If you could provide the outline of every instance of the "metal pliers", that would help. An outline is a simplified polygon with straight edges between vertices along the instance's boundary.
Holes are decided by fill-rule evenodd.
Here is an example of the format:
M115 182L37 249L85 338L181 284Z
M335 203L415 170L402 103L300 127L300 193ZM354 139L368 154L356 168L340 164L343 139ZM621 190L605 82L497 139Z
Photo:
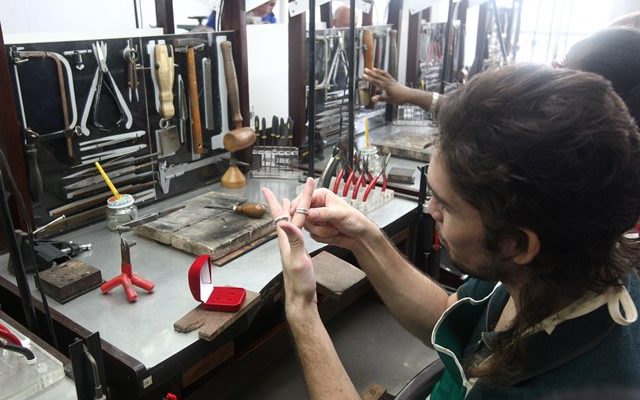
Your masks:
M0 339L4 339L7 343L18 346L22 346L22 344L18 337L11 332L7 327L2 324L0 324Z
M99 122L97 117L104 76L106 73L108 79L105 85L109 93L116 103L120 116L116 123L119 127L123 122L126 129L131 128L133 121L131 113L124 98L120 92L118 86L110 72L107 65L107 58L108 50L106 42L97 42L92 44L93 52L97 62L97 66L85 104L79 130L83 135L87 136L91 133L87 127L88 116L92 103L94 108L93 119L94 125L101 129L105 129Z
M103 78L106 73L109 79L106 83L105 86L108 92L116 103L117 106L120 113L120 118L117 120L116 125L120 126L125 118L127 118L126 128L129 129L132 123L132 117L127 105L122 95L119 90L117 85L110 72L107 65L107 53L108 49L106 42L97 42L92 45L98 65L97 72L98 76L95 95L93 118L95 126L101 129L105 129L98 120L98 112L103 82Z
M23 345L19 338L15 335L7 328L2 324L0 324L0 348L5 350L15 352L21 354L25 357L28 364L32 364L36 362L36 358L32 351Z
M364 202L366 202L370 193L376 185L381 176L382 178L382 182L381 191L383 192L387 189L388 180L386 172L386 168L391 157L391 153L388 153L385 158L382 164L380 173L373 178L365 190L362 200Z

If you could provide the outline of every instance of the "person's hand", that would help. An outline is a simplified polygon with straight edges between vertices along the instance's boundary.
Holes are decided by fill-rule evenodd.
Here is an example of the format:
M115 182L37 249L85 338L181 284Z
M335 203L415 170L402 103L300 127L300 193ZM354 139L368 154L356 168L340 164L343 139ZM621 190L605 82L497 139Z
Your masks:
M372 97L372 102L385 101L394 104L402 104L407 103L410 89L399 83L386 71L376 68L369 69L365 67L364 74L364 79L368 82L383 90L383 93Z
M312 262L306 250L301 229L305 222L315 184L313 178L308 178L303 192L296 201L296 209L290 214L291 202L284 198L281 205L269 188L263 188L262 192L269 205L271 213L275 221L282 264L285 290L285 306L288 313L297 310L317 305L316 286L315 274Z
M367 233L378 229L376 225L363 214L352 207L341 198L328 189L322 188L314 191L310 199L310 207L304 226L310 234L313 239L319 242L337 246L353 251ZM304 194L294 200L291 205L290 212L307 203Z

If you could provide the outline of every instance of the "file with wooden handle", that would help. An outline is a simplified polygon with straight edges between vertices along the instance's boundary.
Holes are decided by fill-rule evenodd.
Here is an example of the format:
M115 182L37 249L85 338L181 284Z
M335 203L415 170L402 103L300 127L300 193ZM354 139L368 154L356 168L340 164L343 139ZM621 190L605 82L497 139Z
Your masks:
M203 141L199 102L199 96L197 86L196 64L195 57L195 49L192 47L188 47L187 52L187 81L191 110L192 138L193 154L201 154L203 151Z
M170 45L163 44L159 44L154 47L155 68L158 86L159 88L160 114L163 119L171 119L175 114L175 110L173 102L174 65L173 50Z

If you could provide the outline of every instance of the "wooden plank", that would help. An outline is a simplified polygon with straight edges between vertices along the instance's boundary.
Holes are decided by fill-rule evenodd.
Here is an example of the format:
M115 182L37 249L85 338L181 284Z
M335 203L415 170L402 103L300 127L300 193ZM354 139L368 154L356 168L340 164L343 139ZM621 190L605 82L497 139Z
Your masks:
M218 259L239 249L273 232L274 228L269 213L259 219L250 218L231 211L231 207L246 201L246 199L217 192L209 192L187 201L184 208L157 220L134 228L135 232L140 235L171 246L175 248L195 255L208 254L214 259ZM214 206L228 209L211 209L204 206ZM245 247L245 251L249 251L252 247Z
M218 267L222 266L227 263L242 255L255 248L271 240L277 236L276 232L272 232L238 249L226 255L216 259L212 260L212 264Z
M235 313L204 310L201 305L198 306L174 323L174 329L179 332L186 333L198 329L199 338L209 341L214 339L227 327L233 323L253 307L258 304L260 296L259 294L251 291L247 291L245 301L241 309Z
M408 159L429 162L431 154L431 144L435 137L433 134L423 132L416 130L408 130L394 133L383 138L379 138L372 140L372 144L378 147L378 152L383 154L390 153L394 156Z
M165 244L171 244L172 236L182 228L187 227L219 212L218 211L209 209L192 207L185 208L177 211L167 216L146 224L134 228L136 233L155 240Z
M202 254L208 254L215 258L221 257L254 241L272 232L274 228L270 218L252 219L232 212L206 209L219 212L211 215L203 220L176 232L172 235L171 242L172 247L182 250L195 255Z
M361 400L376 400L381 399L386 392L385 388L378 384L373 383L368 385L365 389L360 395Z
M187 387L232 357L235 353L235 345L233 341L230 341L202 359L181 374L181 387Z
M358 268L328 252L322 252L311 258L315 269L317 288L318 293L330 297L338 299L342 297L348 291L362 285L366 282L366 274Z

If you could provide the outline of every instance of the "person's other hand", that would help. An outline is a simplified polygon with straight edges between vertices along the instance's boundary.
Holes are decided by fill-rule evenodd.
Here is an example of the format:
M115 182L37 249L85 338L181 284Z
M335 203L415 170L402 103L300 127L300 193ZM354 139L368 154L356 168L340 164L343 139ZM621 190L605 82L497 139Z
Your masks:
M316 285L315 274L312 262L306 250L301 229L305 222L306 216L315 184L313 178L308 178L303 192L298 198L296 202L298 210L294 209L291 215L289 211L291 204L289 200L283 199L281 205L269 188L262 188L262 192L269 205L271 213L275 221L282 264L285 290L285 306L288 313L298 309L302 309L312 306L317 306Z
M372 97L372 102L385 101L394 104L402 104L408 102L408 92L410 89L399 83L386 71L376 68L369 69L365 67L364 74L364 79L368 82L376 86L383 91L383 93Z
M305 221L304 227L309 231L312 238L319 242L337 246L353 251L364 236L366 232L378 229L376 225L363 214L349 205L341 198L328 189L322 188L314 191L310 199L310 205L309 214ZM303 194L292 202L290 210L294 210L302 204L306 204L306 199Z

